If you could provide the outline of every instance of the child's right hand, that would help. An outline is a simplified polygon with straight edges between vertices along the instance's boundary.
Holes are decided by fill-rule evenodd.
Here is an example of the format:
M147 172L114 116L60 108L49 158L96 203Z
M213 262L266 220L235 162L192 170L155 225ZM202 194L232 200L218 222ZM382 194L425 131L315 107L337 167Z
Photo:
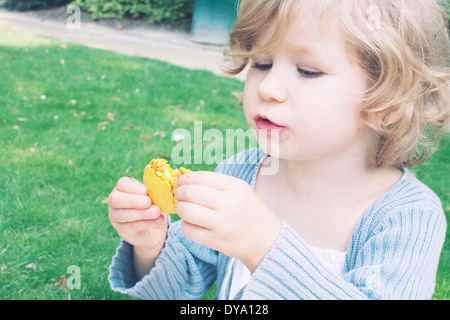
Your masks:
M152 204L151 200L148 195L147 189L144 184L130 177L122 177L118 182L108 199L108 213L110 222L121 238L136 247L144 249L148 252L152 252L159 251L163 247L167 231L167 214L163 213L158 206Z

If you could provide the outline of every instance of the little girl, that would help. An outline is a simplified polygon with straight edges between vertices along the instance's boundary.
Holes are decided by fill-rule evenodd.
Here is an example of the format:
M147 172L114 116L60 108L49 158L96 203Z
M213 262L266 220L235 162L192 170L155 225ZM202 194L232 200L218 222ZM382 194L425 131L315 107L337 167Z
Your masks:
M445 18L436 0L242 0L238 20L231 34L232 73L236 74L249 67L242 101L246 120L258 135L261 148L248 150L225 161L213 172L194 172L182 175L176 183L177 213L182 219L173 223L152 203L143 184L132 178L121 178L109 198L109 218L122 240L110 268L109 280L114 290L146 299L199 299L217 281L217 299L428 299L432 297L439 258L445 237L446 222L440 200L430 189L416 179L407 169L424 161L447 124L449 117L449 71L444 67L450 50ZM273 174L264 174L262 169L276 159L279 167Z

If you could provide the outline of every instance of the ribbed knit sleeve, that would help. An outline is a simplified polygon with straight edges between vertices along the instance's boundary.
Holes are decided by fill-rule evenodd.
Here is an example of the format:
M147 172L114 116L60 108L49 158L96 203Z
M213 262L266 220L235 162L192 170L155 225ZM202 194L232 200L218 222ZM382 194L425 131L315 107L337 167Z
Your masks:
M185 299L193 300L201 298L211 286L217 278L217 267L218 253L185 237L182 233L180 225L181 221L170 224L166 243L154 266L147 275L140 280L136 279L133 271L132 246L123 240L117 250L110 267L109 281L113 290L141 298L156 300L168 299L172 300Z
M380 199L363 217L357 226L349 245L344 278L332 274L326 270L310 251L304 240L285 223L276 243L253 274L248 284L236 298L241 299L430 299L433 294L438 263L446 233L446 220L439 199L414 178L409 177L387 195L397 200Z
M108 279L113 290L144 299L169 299L173 300L184 299L192 300L201 298L216 280L219 288L225 278L229 257L188 239L181 231L181 220L169 224L168 235L163 249L149 273L141 279L136 279L133 264L133 246L122 239L113 257ZM257 149L245 151L228 159L217 166L215 172L232 175L250 183L254 170L259 164L263 153Z

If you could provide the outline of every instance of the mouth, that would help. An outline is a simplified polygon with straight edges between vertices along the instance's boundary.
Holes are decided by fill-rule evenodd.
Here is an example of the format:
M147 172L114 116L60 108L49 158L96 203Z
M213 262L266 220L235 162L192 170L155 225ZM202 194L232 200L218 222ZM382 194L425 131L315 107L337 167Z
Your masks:
M259 130L265 130L269 131L276 130L281 130L286 128L274 122L267 117L262 115L256 115L254 118L256 125Z

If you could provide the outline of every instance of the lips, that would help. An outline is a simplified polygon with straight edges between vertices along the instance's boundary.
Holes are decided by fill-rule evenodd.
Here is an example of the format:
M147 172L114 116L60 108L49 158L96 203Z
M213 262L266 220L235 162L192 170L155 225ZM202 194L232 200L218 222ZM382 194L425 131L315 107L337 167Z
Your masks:
M256 115L254 118L256 125L259 130L269 130L267 131L276 130L281 130L286 128L274 122L267 117L265 116L260 115Z

